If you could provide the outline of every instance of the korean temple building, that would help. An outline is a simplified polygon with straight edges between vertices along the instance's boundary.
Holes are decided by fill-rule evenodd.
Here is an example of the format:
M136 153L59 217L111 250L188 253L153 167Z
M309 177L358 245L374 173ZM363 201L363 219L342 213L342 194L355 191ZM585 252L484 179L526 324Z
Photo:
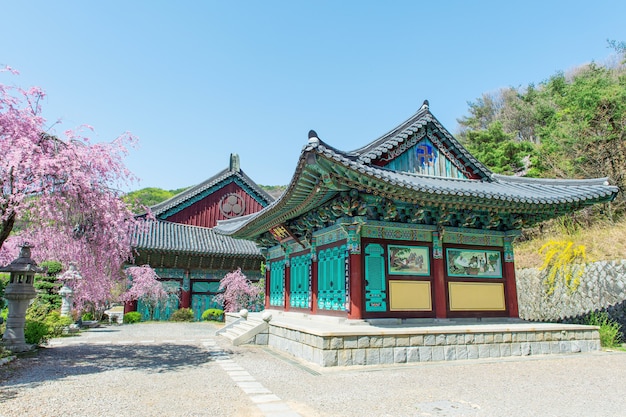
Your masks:
M387 133L358 149L347 152L324 143L313 130L297 161L294 175L284 194L268 205L262 194L250 185L239 189L255 196L256 210L247 210L243 216L222 216L215 230L232 238L256 242L262 249L267 263L265 308L274 310L344 317L349 319L519 317L512 243L522 228L595 204L609 202L616 196L618 188L608 184L607 179L571 180L524 178L494 174L471 155L438 121L425 102L416 114ZM204 268L215 258L158 252L156 240L142 256L152 265L170 269L186 288L184 277L211 282L208 275L199 275L189 267ZM161 236L171 224L164 221L182 213L183 201L193 200L184 194L154 208L161 222L155 223L155 236ZM244 258L258 262L249 243L237 242L248 250ZM210 266L224 271L235 266L234 262ZM193 225L178 225L177 231L193 230ZM208 237L218 239L212 229ZM221 251L219 259L230 259Z
M150 265L167 285L174 287L176 295L154 315L156 319L167 319L176 308L192 308L195 318L199 320L202 312L209 308L222 308L213 301L213 296L218 293L219 282L227 273L240 268L251 281L261 278L261 264L265 258L253 241L236 239L216 233L213 229L219 220L236 218L257 212L275 200L241 170L238 155L231 154L229 167L203 182L184 191L163 202L150 207L155 219L149 222L146 230L136 236L134 246L136 253L134 265ZM126 306L125 311L138 310L146 317L148 309L140 303Z

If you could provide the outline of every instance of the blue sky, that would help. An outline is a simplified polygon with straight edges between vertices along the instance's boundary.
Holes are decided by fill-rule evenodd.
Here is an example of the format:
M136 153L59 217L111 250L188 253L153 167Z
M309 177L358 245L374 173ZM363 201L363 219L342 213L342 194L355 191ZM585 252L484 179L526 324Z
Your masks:
M3 34L0 38L0 64L19 69L21 76L0 75L0 83L43 86L48 95L43 105L49 123L62 119L58 132L84 124L95 126L95 141L110 141L127 130L139 137L140 144L128 157L125 164L142 180L131 188L156 187L171 189L195 185L228 166L230 153L239 153L242 169L260 185L288 184L309 130L314 128L321 139L341 150L353 150L385 133L416 112L426 98L434 115L454 134L457 130L457 119L467 114L467 102L500 88L540 82L555 74L591 61L604 62L613 54L605 40L626 41L626 2L620 1L402 1L146 1L5 1L0 1Z

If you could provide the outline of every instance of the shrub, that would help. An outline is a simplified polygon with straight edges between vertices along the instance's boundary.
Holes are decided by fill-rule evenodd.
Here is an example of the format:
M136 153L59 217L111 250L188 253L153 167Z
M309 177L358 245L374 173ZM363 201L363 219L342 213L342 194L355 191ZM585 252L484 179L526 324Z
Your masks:
M130 312L123 315L123 323L127 324L131 324L140 322L141 320L141 314L138 312Z
M220 309L216 309L213 308L205 310L202 314L201 319L204 321L217 321L222 322L224 319L224 311Z
M83 321L90 321L94 320L94 316L93 313L89 312L85 312L87 313L82 314L81 319Z
M46 317L44 322L48 327L48 337L59 337L63 335L65 329L71 325L73 321L71 317L63 316L62 317L58 311L51 311Z
M25 340L27 344L36 345L40 345L46 343L48 339L48 327L43 321L35 320L26 320L25 325L24 332Z
M182 308L173 312L173 313L170 318L170 321L174 321L183 322L193 321L193 311L189 308Z
M587 324L599 327L600 342L602 347L608 347L608 348L620 346L620 341L621 337L620 332L620 324L616 321L610 318L606 312L600 312L598 313L592 312L587 320Z

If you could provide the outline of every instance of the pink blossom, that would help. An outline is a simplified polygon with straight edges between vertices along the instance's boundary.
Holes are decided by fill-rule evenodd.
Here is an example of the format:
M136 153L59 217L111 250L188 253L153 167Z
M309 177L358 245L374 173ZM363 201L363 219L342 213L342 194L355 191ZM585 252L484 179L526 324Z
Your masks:
M260 293L259 287L253 285L242 272L240 268L225 275L220 282L219 290L224 292L214 297L214 301L224 305L224 312L236 312L244 308L249 308L254 305Z
M0 212L0 263L6 262L15 248L15 239L25 240L33 245L33 258L37 261L56 260L67 266L74 262L83 279L73 283L77 307L88 305L98 310L114 300L116 291L126 282L121 269L125 262L134 259L131 244L131 231L136 230L139 222L121 199L119 190L132 183L136 179L124 166L123 159L137 140L127 133L108 143L91 143L81 132L89 127L69 132L64 138L45 134L45 121L41 116L40 102L45 93L38 88L24 89L0 84ZM21 227L19 238L11 233L17 223Z

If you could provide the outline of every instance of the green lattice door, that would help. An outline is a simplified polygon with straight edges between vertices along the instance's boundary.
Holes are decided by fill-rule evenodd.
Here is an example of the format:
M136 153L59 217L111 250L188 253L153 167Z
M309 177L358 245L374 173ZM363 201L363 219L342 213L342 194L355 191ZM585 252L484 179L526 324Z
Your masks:
M167 300L161 302L156 305L152 314L152 318L150 313L151 307L150 303L145 300L139 299L137 305L137 310L141 315L143 321L152 320L163 321L167 321L175 310L177 310L179 306L179 296L180 283L177 281L163 281L162 283L168 294L170 294Z
M270 289L269 304L272 306L284 307L285 301L285 261L283 260L271 262L270 267Z
M346 294L347 258L346 245L330 248L320 251L318 255L318 308L324 310L345 310L347 306Z
M385 272L385 258L383 245L378 244L368 244L365 248L365 307L366 311L371 312L387 311L386 275Z
M195 320L200 321L203 312L210 308L223 309L222 305L213 301L213 297L219 293L219 282L212 282L200 281L198 282L193 282L192 284L191 307L193 311Z
M311 271L311 258L309 254L298 256L291 259L290 276L290 307L309 309L311 301L311 279L310 275Z

